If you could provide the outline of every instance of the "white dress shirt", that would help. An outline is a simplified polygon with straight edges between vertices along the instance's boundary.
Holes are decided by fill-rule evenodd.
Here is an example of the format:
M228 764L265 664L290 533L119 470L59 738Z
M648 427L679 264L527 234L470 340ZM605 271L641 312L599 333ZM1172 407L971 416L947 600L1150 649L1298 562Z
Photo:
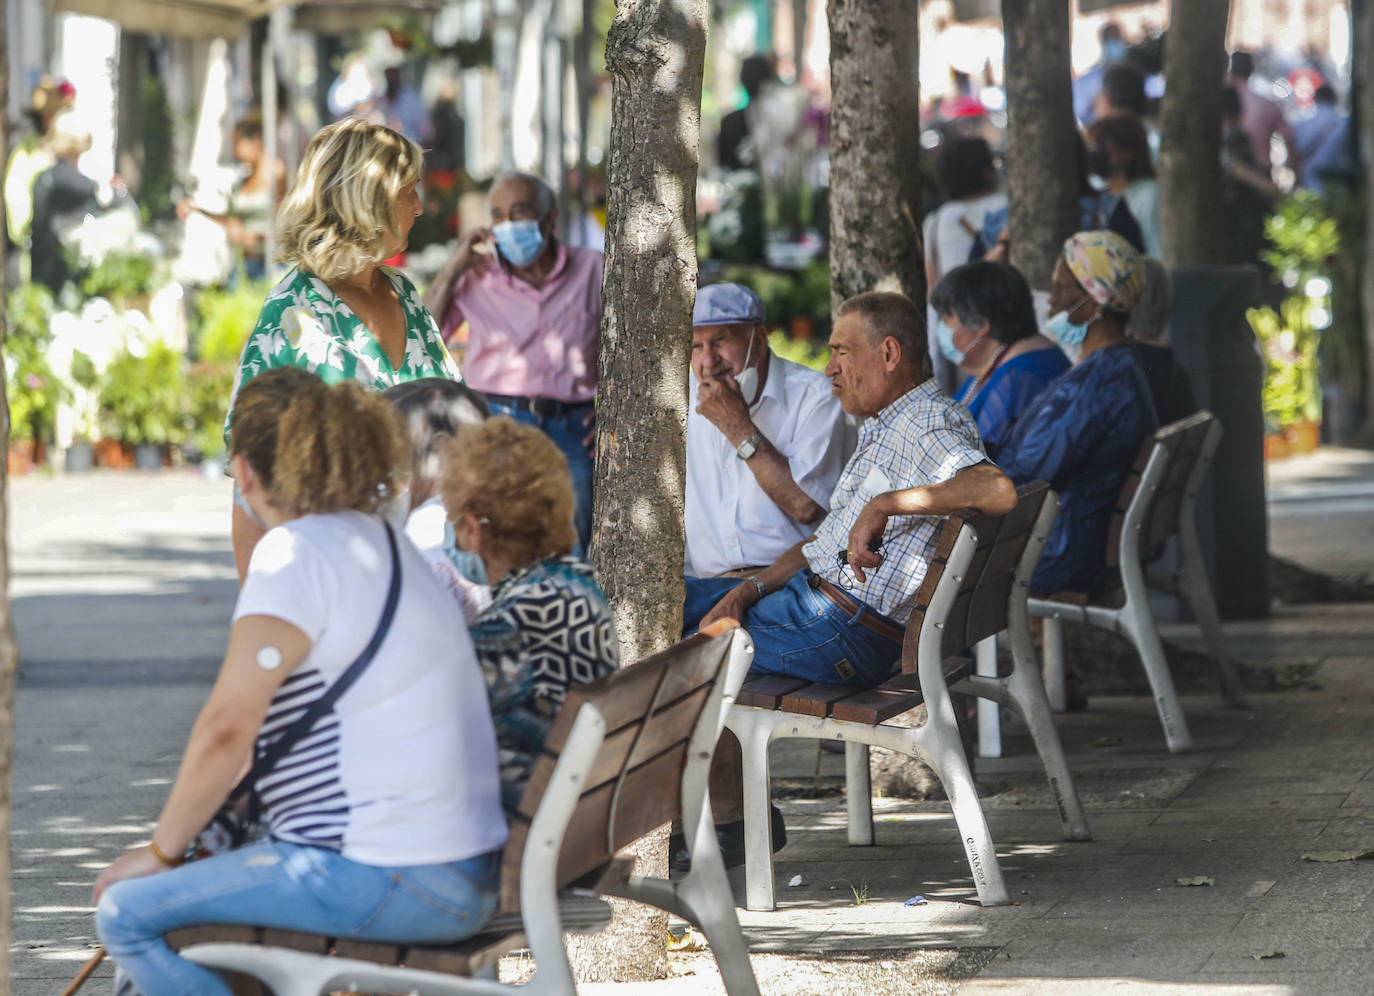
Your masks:
M685 515L687 573L692 576L711 576L746 566L768 565L814 530L787 515L763 490L750 467L723 433L697 410L698 386L695 376L690 374L690 403L687 433L687 472ZM772 354L762 394L749 413L758 430L787 460L795 483L823 509L828 509L829 497L856 442L856 430L832 393L830 382L823 374Z

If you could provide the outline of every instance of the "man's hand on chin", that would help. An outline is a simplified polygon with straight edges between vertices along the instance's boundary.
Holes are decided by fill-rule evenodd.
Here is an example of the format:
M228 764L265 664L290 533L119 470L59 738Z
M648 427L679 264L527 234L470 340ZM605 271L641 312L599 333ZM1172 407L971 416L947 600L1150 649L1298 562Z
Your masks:
M721 376L707 376L699 382L697 412L704 416L736 446L751 435L754 430L747 403L732 376L727 373Z

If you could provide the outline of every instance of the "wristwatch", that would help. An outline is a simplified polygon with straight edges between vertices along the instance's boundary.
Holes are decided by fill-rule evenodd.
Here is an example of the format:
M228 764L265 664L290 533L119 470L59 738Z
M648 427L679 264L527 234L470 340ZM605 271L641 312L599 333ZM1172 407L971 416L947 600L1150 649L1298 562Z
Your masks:
M758 576L748 576L745 581L753 584L757 591L760 600L767 594L767 590L763 581Z
M737 454L740 459L747 461L755 455L763 438L762 433L756 432L740 443L737 448Z

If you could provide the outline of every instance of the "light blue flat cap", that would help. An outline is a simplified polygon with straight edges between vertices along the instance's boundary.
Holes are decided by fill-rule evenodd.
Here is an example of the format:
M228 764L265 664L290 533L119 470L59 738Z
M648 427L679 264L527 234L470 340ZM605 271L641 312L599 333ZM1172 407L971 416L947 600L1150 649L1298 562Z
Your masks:
M759 324L765 322L765 307L758 295L749 288L737 283L718 283L701 288L697 294L693 315L693 326L740 324L738 323Z

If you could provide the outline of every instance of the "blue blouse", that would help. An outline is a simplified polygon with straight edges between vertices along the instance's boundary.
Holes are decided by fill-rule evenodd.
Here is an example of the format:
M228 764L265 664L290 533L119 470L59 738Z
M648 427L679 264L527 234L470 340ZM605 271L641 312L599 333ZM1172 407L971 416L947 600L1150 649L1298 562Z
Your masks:
M999 456L998 465L1019 485L1036 480L1046 480L1060 496L1060 510L1032 581L1032 590L1039 595L1068 591L1096 594L1106 581L1105 555L1110 523L1117 498L1145 438L1159 426L1148 382L1129 345L1124 344L1095 351L1045 389L1024 414Z
M1068 359L1058 347L1048 347L1020 354L1000 365L993 371L984 387L971 400L967 400L976 378L968 377L956 393L954 400L964 402L975 419L989 457L995 459L1025 411L1047 386L1071 367Z

